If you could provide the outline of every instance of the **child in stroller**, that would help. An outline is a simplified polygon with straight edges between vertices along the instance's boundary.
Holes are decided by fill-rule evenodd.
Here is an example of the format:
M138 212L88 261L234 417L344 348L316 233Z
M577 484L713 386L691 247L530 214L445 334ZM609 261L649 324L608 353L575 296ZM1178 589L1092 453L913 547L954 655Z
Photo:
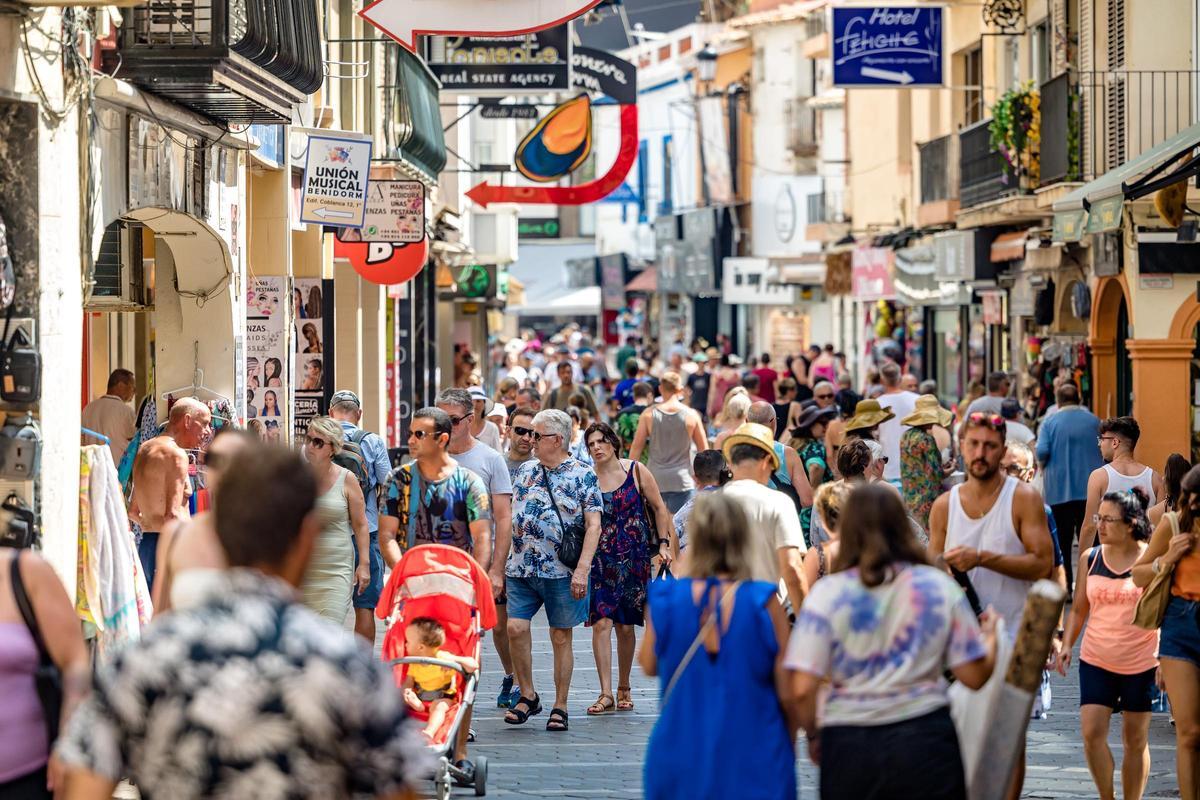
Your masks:
M428 714L428 722L422 732L432 744L445 719L457 693L454 669L429 663L414 663L409 667L403 683L404 699L415 712ZM478 662L473 658L455 655L442 648L446 640L445 628L438 621L428 617L419 617L410 622L405 635L408 654L416 657L458 663L468 675L478 671Z

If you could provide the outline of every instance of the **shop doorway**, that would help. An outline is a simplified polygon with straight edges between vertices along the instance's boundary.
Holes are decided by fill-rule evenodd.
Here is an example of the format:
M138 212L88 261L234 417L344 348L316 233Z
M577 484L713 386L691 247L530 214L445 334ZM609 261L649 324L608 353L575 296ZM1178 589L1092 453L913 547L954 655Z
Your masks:
M1127 416L1132 414L1133 406L1133 378L1132 361L1128 350L1127 343L1131 335L1127 303L1122 295L1118 309L1116 327L1116 403L1115 416Z

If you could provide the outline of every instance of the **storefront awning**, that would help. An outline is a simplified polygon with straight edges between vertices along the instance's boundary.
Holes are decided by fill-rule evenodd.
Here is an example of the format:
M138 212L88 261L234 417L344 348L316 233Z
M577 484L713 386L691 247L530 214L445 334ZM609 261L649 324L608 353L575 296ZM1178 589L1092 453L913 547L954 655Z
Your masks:
M1055 241L1078 241L1084 232L1095 233L1118 228L1121 224L1123 204L1126 198L1135 199L1194 175L1200 170L1200 159L1191 156L1200 141L1200 122L1178 133L1068 194L1053 204ZM1085 212L1087 216L1086 228L1080 224Z
M913 308L925 306L946 306L970 303L971 289L963 283L939 281L936 277L936 251L932 245L918 245L911 247L897 249L895 253L893 280L895 291L895 299L904 305Z
M768 281L775 284L787 285L824 286L826 274L825 255L820 253L812 253L793 258L777 258L769 259Z
M1017 231L1000 234L992 243L990 250L990 262L995 263L1005 262L1024 259L1028 235L1028 231Z
M601 312L601 287L571 288L565 285L564 265L570 260L594 257L595 251L594 243L574 244L521 242L517 261L509 266L510 282L514 276L524 287L524 301L519 304L510 296L507 311L522 316L595 316Z
M658 288L657 273L657 267L647 267L633 278L625 285L624 289L626 293L637 292L651 294L656 293Z

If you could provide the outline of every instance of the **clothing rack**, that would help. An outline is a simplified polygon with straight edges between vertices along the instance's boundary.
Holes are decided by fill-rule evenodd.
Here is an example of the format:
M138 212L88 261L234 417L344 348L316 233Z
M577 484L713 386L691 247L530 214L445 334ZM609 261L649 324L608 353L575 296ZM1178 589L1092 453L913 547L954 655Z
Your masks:
M98 432L92 430L86 427L81 427L81 433L99 440L104 444L110 444L111 442L110 438Z

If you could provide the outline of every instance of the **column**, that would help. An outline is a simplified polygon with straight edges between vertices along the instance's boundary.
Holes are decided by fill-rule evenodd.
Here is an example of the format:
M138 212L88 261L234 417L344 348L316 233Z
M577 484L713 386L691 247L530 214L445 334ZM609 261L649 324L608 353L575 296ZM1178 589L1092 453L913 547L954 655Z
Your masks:
M1141 437L1137 450L1138 460L1160 471L1169 453L1176 452L1189 456L1191 436L1189 400L1191 396L1190 365L1196 343L1190 339L1133 339L1126 343L1132 360L1134 395L1134 415L1141 426ZM1115 369L1111 374L1115 386Z

